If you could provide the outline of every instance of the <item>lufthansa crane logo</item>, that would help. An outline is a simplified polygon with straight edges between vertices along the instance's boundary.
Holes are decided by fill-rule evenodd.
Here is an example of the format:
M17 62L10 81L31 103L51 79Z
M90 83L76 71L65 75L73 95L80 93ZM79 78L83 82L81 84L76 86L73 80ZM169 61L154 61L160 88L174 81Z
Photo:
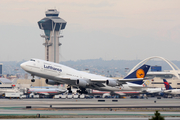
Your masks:
M143 69L138 69L136 72L136 77L139 78L144 78L145 77L145 73Z

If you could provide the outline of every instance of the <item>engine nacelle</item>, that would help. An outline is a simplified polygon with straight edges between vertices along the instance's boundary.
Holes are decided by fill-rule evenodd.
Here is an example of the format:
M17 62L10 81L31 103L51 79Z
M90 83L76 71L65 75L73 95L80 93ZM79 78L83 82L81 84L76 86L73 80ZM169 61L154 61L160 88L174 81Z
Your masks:
M88 84L88 82L82 79L78 79L76 82L76 86L77 85L81 87L86 87Z
M106 85L113 87L117 86L118 85L116 81L114 80L107 80L106 83Z
M55 82L56 81L46 79L46 84L53 85L59 85L61 83Z

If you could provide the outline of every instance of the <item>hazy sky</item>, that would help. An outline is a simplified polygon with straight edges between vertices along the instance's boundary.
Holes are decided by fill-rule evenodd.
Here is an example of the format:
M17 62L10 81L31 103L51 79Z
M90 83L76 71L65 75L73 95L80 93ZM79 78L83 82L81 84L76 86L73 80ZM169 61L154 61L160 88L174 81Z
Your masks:
M102 58L105 60L109 60L113 59L118 60L125 60L144 59L153 56L160 56L172 60L180 60L180 0L0 0L0 42L1 40L0 49L0 61L12 61L16 60L19 61L24 59L27 60L31 58L36 58L45 59L44 55L45 53L43 44L44 40L40 35L45 33L39 29L37 22L45 17L45 10L52 8L56 8L60 13L59 17L68 22L63 33L64 38L59 40L63 44L60 49L61 53L60 57L61 61L87 59L95 59Z

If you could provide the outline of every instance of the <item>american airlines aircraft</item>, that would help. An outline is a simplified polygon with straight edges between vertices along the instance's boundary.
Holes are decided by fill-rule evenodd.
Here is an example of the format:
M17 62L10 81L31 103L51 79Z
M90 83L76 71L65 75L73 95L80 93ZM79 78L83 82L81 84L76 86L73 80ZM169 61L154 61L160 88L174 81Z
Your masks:
M146 75L150 67L149 65L144 65L124 78L125 79L115 79L93 74L80 71L74 69L61 64L59 64L43 60L37 59L32 59L29 61L25 62L21 64L22 69L23 69L32 75L33 79L30 81L34 82L35 81L34 76L38 76L46 79L46 83L49 84L68 84L68 86L67 91L68 89L70 94L71 92L71 86L74 86L79 88L78 92L82 94L87 94L86 88L87 88L104 91L120 91L128 87L129 88L131 88L127 90L136 90L142 89L142 85L144 78Z
M58 95L66 92L67 90L66 89L52 88L29 88L27 92L27 94L34 93L34 95L37 95L51 97L52 98L56 95Z

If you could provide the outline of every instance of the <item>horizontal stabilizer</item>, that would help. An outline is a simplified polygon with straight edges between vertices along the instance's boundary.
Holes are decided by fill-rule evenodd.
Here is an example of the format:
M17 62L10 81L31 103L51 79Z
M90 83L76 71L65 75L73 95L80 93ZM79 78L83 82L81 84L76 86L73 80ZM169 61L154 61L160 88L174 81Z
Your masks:
M127 82L140 81L145 79L143 78L130 78L128 79L118 79L119 82L123 82L123 81Z

